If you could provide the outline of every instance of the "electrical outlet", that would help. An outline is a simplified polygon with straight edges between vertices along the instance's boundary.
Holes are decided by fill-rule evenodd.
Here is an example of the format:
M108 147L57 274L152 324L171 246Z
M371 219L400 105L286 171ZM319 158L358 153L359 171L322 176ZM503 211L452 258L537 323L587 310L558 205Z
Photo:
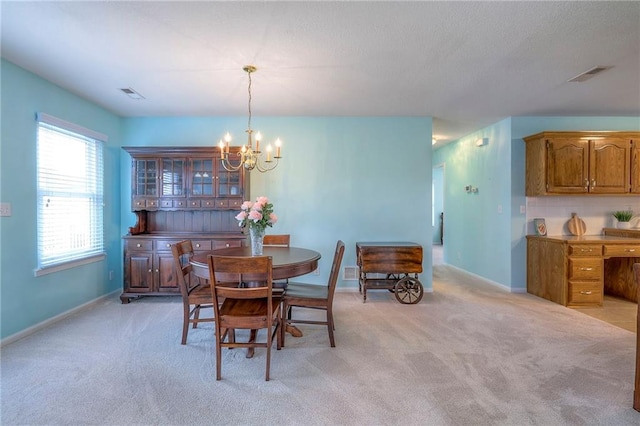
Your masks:
M0 203L0 217L9 217L12 215L11 208L11 204L9 203Z

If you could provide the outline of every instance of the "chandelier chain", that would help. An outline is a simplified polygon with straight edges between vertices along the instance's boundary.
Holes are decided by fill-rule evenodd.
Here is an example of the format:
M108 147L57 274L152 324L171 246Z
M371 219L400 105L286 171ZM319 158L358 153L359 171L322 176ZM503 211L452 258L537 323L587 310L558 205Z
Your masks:
M251 130L251 120L252 116L251 103L252 98L251 89L252 80L251 79L251 71L248 71L248 122L248 130Z

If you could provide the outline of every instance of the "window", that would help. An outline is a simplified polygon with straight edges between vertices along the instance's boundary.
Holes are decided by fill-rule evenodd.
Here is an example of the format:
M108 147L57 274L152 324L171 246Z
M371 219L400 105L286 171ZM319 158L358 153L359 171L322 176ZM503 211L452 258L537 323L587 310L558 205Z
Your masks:
M106 136L39 112L37 116L38 123L37 144L37 234L38 254L36 276L99 260L104 259L103 222L103 142L107 140Z

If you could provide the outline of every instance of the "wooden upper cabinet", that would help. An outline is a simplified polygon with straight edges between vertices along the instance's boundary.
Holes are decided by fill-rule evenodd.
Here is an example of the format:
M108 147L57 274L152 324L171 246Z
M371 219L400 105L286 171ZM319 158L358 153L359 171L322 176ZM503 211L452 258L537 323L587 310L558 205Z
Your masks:
M589 192L595 193L610 194L618 193L620 194L629 193L630 189L630 174L631 160L630 162L631 143L629 139L613 137L590 140L590 147Z
M248 192L248 177L243 167L236 171L227 171L221 165L218 149L214 147L123 147L132 156L132 211L139 211L233 209L237 209ZM241 149L235 146L230 152L235 153Z
M589 168L589 142L575 137L569 137L565 138L559 137L560 138L546 139L547 155L547 181L546 192L579 193L588 192Z
M640 160L637 145L633 142L639 140L640 133L634 132L543 132L524 138L526 149L526 196L566 194L623 194L640 193Z
M630 170L631 178L631 193L636 194L640 194L640 137L637 137L632 140L631 155L631 172Z

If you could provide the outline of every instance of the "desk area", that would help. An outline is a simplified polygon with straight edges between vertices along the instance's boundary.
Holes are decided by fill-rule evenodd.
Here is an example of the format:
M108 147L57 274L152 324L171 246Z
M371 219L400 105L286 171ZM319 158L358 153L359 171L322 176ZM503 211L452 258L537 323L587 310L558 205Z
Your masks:
M633 263L640 262L640 234L636 237L631 234L622 235L614 230L605 229L605 235L562 236L527 236L527 292L565 306L602 306L604 293L638 302L637 287L633 278Z

